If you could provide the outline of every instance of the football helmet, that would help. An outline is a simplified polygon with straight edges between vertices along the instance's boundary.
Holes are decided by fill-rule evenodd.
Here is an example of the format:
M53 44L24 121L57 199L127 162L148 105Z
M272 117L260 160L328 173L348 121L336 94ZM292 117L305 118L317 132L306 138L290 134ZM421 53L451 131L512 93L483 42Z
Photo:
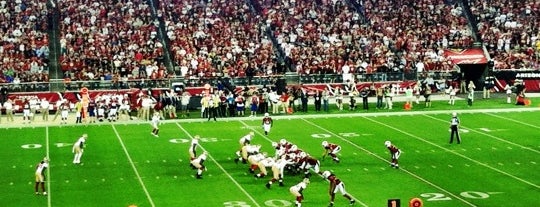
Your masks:
M384 143L386 147L388 147L392 144L391 143L390 141L385 141L385 143Z
M256 134L252 131L250 132L249 133L250 136L254 136Z
M457 115L456 111L455 113L454 111L452 114L453 117L456 117Z
M265 113L264 116L267 117L269 116L269 113Z
M302 158L306 157L307 155L307 153L305 152L300 152L299 156Z
M331 174L329 171L324 171L322 174L322 175L325 179L329 177Z
M285 145L287 143L286 139L281 139L280 142L281 145Z
M276 142L272 142L272 147L277 147L278 145L278 143Z
M309 178L304 178L302 182L306 183L307 184L311 183L310 182Z
M329 144L328 143L327 141L323 141L322 144L323 147L325 147Z
M290 151L297 151L298 148L297 145L292 145L290 149Z

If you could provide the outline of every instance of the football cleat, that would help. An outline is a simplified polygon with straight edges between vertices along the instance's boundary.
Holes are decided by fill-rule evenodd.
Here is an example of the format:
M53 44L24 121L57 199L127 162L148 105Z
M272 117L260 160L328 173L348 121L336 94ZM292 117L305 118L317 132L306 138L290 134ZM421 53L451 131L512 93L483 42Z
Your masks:
M350 205L354 205L355 204L355 200L351 200L350 203Z
M48 192L43 192L43 196L44 194L46 197L47 193Z

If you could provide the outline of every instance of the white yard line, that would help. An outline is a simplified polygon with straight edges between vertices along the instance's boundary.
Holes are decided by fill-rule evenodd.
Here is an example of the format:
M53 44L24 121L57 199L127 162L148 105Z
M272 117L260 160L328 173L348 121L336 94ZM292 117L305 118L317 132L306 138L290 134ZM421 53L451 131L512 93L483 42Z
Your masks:
M414 174L414 173L400 167L400 171L402 171L435 188L444 192L449 195L450 195L455 198L472 207L476 207L477 206L472 203L471 203L457 195L456 195L449 191L425 179L418 175ZM386 159L360 146L348 140L337 134L314 123L304 119L301 119L304 121L324 131L337 137L343 141L348 143L353 146L387 163L389 163L390 162ZM365 117L363 117L371 121L373 121L377 123L381 123ZM395 129L398 130L400 129Z
M357 198L348 192L352 199L354 199L357 203L361 205L361 206L368 207L368 205L362 202ZM265 135L259 131L257 130L252 130L256 133L260 135L265 139L271 143L274 141L270 139ZM249 128L249 125L243 121L241 120L239 121L245 126ZM319 174L316 174L320 177L323 178L323 176ZM325 180L327 181L326 178Z
M437 144L422 138L415 135L399 129L384 123L374 120L370 118L364 117L366 119L384 126L416 139L424 142L434 146L448 152L480 165L507 176L524 183L532 186L536 188L540 188L540 186L520 178L508 173L496 168L490 166L486 164L466 156L448 149Z
M257 206L260 207L262 206L255 200L251 194L244 189L225 169L215 160L211 154L211 152L208 152L208 156L222 171L246 196ZM193 138L193 136L177 122L176 121L176 125L187 135L191 138ZM199 144L199 146L202 150L207 151L203 146Z
M493 116L498 118L503 119L517 123L521 125L525 125L533 128L540 129L540 126L533 125L525 122L509 118L496 115L497 114L488 113L484 113L487 115Z
M139 173L123 141L114 125L111 125L122 147L136 176L145 193L146 196L152 207L155 207L155 205L142 179L142 178Z
M532 148L521 145L495 136L481 131L470 128L465 128L462 122L460 125L460 128L469 130L469 131L484 135L485 136L490 137L492 138L518 147L524 149L540 154L540 151L536 150ZM435 120L447 123L449 123L449 121L433 117L434 116L424 115L425 116Z
M50 186L51 184L50 179L51 181L50 173L51 175L51 168L49 165L49 169L47 171L47 194L48 192L47 199L48 207L51 207L52 205ZM45 128L46 136L45 134L46 142L46 155L47 159L51 160L50 156L49 139L49 127L47 127Z

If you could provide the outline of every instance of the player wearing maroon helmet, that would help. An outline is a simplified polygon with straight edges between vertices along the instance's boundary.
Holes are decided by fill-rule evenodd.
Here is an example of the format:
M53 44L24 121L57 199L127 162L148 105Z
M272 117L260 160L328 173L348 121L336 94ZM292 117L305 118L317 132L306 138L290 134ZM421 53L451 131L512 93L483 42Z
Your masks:
M330 182L329 192L330 196L330 202L329 207L332 207L334 204L335 193L340 192L345 198L349 200L349 204L352 205L355 203L355 200L346 192L344 183L338 178L335 175L328 171L323 171L322 176Z
M393 167L397 169L399 168L398 162L398 158L400 157L401 152L396 146L392 145L390 141L385 141L385 145L390 152L391 156L391 167Z
M273 124L273 120L272 119L269 115L269 113L265 113L264 116L263 120L262 121L262 126L264 130L265 135L268 135Z
M328 141L324 141L323 140L322 145L325 151L323 155L323 159L327 156L325 155L329 155L333 158L331 159L337 163L339 163L340 160L339 159L337 156L337 154L341 149L341 147L339 145L331 143L326 142Z

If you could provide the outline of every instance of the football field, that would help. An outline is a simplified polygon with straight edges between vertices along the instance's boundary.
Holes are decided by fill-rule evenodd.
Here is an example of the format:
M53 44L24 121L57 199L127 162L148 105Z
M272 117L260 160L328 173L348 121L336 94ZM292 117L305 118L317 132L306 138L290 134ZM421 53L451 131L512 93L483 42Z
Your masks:
M284 116L274 117L274 124L269 135L265 137L261 125L261 118L224 119L208 122L198 119L165 121L160 126L159 139L151 135L151 126L146 122L106 123L85 126L77 125L0 128L0 163L2 174L0 180L1 206L50 206L59 207L128 206L149 207L153 206L242 207L279 207L294 206L294 196L289 193L289 187L303 180L303 175L285 174L283 188L275 184L268 190L265 185L272 175L257 179L248 171L249 165L234 162L239 145L238 139L252 130L256 132L252 143L262 145L262 151L274 154L272 143L284 138L321 161L321 170L330 170L345 183L347 192L357 200L355 206L386 207L389 199L400 199L402 206L407 206L410 198L420 198L425 206L447 207L474 206L488 207L507 206L537 206L540 200L540 110L536 108L459 110L462 144L449 144L449 124L451 115L449 111L339 114L324 115ZM313 176L304 194L303 207L327 206L329 202L328 182L319 176ZM188 149L191 137L201 135L199 152L207 151L209 155L202 179L195 179L195 171L189 165ZM47 196L34 194L34 173L36 165L43 157L50 157L50 166L47 171ZM89 134L81 165L73 165L72 144L84 133ZM341 145L340 164L328 158L322 159L323 149L320 142L325 141ZM390 155L383 143L388 140L402 150L399 169L390 168ZM335 206L349 206L349 201L338 194L335 199Z

